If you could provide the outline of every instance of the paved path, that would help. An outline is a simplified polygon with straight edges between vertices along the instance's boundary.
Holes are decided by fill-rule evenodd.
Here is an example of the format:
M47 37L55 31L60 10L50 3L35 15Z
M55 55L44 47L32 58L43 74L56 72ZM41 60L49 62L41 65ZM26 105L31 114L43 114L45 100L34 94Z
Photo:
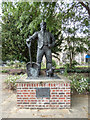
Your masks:
M76 95L72 96L72 102L71 109L44 109L46 110L42 109L41 110L37 109L18 109L16 103L16 93L11 92L13 91L8 90L5 88L5 84L3 83L7 76L8 75L3 74L5 75L2 75L2 80L3 80L2 84L4 84L4 86L2 90L2 104L1 102L2 110L2 118L88 118L88 96L86 95ZM90 113L89 114L90 116Z

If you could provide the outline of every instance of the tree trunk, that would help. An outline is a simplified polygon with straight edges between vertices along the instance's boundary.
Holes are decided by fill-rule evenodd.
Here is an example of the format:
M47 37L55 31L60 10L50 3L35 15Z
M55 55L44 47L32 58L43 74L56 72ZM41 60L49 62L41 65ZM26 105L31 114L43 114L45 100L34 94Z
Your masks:
M74 55L73 50L70 55L70 68L72 68L72 63L74 59Z
M69 66L71 69L72 65L72 53L70 53L70 66Z

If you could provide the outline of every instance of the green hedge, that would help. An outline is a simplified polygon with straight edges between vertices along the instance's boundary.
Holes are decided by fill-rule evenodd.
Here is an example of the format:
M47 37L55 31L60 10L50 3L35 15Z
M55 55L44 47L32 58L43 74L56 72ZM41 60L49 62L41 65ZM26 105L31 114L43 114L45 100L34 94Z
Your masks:
M77 69L68 69L67 72L70 73L70 72L75 73L75 72L78 73L90 73L90 69L79 69L75 68ZM55 72L59 72L64 71L65 73L65 69L64 68L62 69L56 69Z
M70 72L83 73L89 73L90 71L90 69L68 69L67 72L69 73Z

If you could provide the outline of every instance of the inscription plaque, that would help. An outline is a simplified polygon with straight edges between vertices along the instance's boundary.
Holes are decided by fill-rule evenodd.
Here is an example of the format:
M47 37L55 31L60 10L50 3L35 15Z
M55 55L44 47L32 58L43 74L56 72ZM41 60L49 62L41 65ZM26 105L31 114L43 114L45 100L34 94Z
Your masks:
M37 98L42 97L42 98L45 97L50 98L50 88L36 88L36 96Z

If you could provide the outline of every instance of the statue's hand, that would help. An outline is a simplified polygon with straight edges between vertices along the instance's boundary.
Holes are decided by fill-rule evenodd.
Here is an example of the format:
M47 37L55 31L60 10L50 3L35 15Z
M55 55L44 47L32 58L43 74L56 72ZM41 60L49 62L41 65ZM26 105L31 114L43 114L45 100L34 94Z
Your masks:
M31 39L29 37L27 40L26 38L26 43L29 48L31 45Z
M26 39L26 42L31 42L32 40L32 38L30 37Z
M28 39L30 38L26 39L26 43L27 42L31 41Z

